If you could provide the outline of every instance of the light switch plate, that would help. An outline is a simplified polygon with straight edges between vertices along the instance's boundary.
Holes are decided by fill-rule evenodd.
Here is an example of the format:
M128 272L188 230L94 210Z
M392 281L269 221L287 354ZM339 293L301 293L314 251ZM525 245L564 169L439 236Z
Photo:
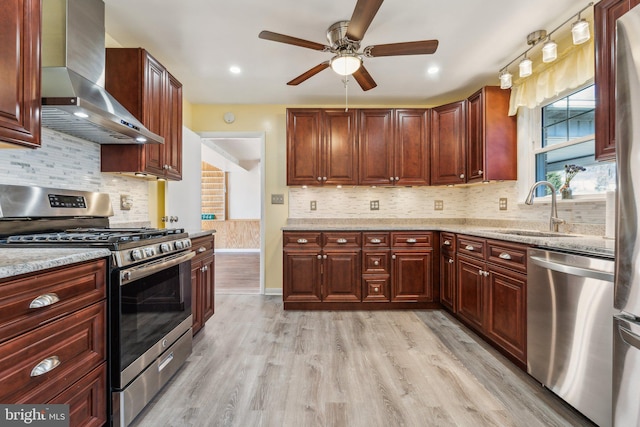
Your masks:
M272 194L271 197L271 204L284 204L284 194Z
M313 201L310 201L310 210L313 211L317 210L317 202L315 200L311 200Z
M379 210L379 201L377 200L374 200L370 201L370 210Z
M499 210L507 210L507 198L500 198L499 201Z
M435 200L434 203L434 210L437 210L442 211L443 209L443 200Z

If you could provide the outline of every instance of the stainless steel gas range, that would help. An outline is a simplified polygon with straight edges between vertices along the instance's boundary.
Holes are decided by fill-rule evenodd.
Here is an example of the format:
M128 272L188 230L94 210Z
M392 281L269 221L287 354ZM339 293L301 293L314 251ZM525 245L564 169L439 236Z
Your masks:
M0 245L6 248L67 247L108 248L112 252L109 272L108 313L109 361L112 425L127 426L181 366L191 353L192 344L191 279L191 241L183 229L109 228L109 217L114 214L108 194L27 186L0 185Z

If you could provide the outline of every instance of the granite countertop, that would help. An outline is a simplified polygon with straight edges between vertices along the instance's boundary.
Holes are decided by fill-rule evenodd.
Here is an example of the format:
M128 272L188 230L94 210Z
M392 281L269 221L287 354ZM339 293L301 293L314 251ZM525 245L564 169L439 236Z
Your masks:
M370 230L401 231L409 230L422 231L443 231L482 237L525 244L543 248L553 249L599 256L613 258L615 254L615 241L611 239L606 239L600 236L548 232L507 228L488 227L460 224L447 221L443 222L409 221L404 220L392 221L370 221L366 220L355 222L348 221L342 222L334 220L328 221L303 221L295 220L282 227L282 231L366 231ZM532 235L527 235L529 231L533 231ZM519 234L505 234L514 232Z
M188 229L184 231L189 234L189 238L193 239L196 238L212 235L216 233L216 230L188 230Z
M33 248L27 249L5 248L0 248L0 279L38 271L85 261L94 259L107 257L111 254L110 250L106 249L68 248Z

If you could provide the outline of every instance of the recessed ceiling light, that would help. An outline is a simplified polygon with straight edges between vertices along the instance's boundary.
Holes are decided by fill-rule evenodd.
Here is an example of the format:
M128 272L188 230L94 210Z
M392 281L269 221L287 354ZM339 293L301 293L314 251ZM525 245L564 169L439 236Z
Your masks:
M229 69L230 72L234 74L238 74L242 72L241 71L240 67L236 66L231 66Z
M440 68L437 66L432 66L427 69L427 73L430 75L435 75L439 73L440 72Z

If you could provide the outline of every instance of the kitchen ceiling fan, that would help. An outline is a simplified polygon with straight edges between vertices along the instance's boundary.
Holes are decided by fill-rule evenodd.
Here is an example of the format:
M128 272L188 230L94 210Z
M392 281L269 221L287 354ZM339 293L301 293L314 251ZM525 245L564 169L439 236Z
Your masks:
M358 0L350 21L339 21L331 25L327 31L327 39L330 45L326 45L269 31L260 31L259 38L330 53L334 54L331 60L320 63L287 83L287 85L297 85L330 67L337 73L345 76L352 75L365 92L378 86L364 66L362 59L386 56L433 54L438 46L438 40L428 40L367 46L359 53L360 44L368 28L384 0Z

